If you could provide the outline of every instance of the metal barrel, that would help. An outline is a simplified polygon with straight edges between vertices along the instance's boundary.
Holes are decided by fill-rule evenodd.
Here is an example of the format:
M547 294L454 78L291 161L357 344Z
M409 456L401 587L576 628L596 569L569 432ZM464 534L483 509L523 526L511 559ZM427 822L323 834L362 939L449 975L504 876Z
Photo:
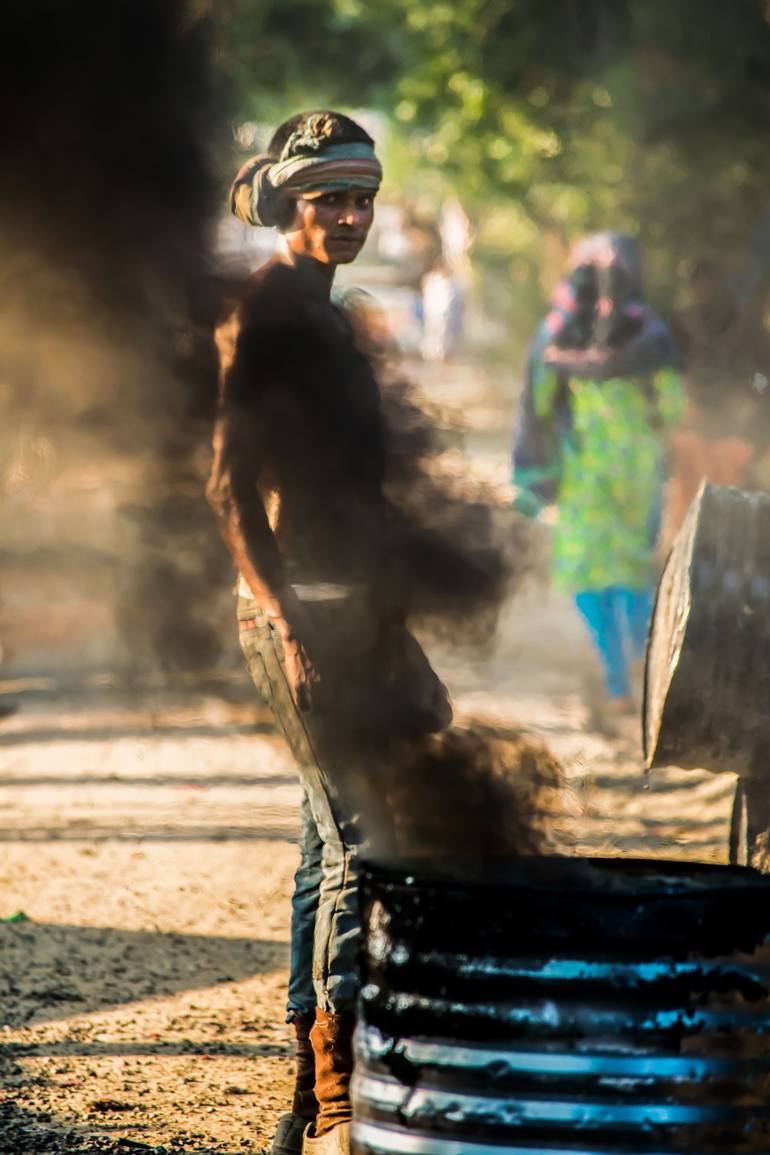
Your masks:
M355 1155L496 1155L501 1152L577 1155L770 1152L770 879L744 868L655 861L543 858L511 862L417 862L365 869L362 890L364 922L363 981L355 1045L352 1145Z
M647 766L672 765L748 774L767 773L766 754L770 734L770 495L704 484L690 509L661 576L651 625L646 668L643 731Z

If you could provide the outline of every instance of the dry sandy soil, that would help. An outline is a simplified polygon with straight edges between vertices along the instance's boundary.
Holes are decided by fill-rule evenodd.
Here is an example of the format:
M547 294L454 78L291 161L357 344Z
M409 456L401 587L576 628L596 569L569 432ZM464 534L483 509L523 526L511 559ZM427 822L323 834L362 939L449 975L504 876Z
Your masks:
M240 670L203 683L122 689L114 678L70 671L35 674L16 661L0 690L15 697L19 712L0 723L0 919L0 1155L151 1151L243 1155L260 1151L288 1097L292 1071L289 1032L283 1021L287 961L288 901L296 856L298 787L291 759ZM532 730L548 742L565 766L569 789L554 822L565 852L655 855L724 861L733 778L673 770L643 776L634 725L611 737L599 730L589 704L598 671L572 608L533 581L505 608L496 650L474 664L445 650L433 652L461 710ZM433 398L464 409L475 468L495 483L504 483L508 418L468 376L445 376L433 384Z

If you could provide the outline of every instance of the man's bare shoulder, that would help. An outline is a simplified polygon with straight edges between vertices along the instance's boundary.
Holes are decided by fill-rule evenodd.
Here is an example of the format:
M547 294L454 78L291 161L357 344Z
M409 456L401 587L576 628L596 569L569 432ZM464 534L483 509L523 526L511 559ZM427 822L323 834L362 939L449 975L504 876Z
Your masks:
M295 362L299 331L304 330L307 320L304 314L302 288L293 269L278 261L270 261L252 274L231 299L215 327L215 342L219 357L220 401L250 410L256 403L263 406L271 399L275 405L275 394L283 394L296 375Z
M225 294L217 325L232 324L234 316L240 326L246 323L273 322L296 307L302 295L295 271L273 258L237 284L231 284Z
M289 322L296 312L296 287L293 282L292 270L276 261L269 261L250 275L227 299L215 326L215 342L219 352L220 372L226 373L233 363L238 342L246 332L257 333L278 329Z
M251 274L245 282L240 296L239 309L243 322L262 319L275 320L294 311L303 297L301 279L293 268L273 258Z

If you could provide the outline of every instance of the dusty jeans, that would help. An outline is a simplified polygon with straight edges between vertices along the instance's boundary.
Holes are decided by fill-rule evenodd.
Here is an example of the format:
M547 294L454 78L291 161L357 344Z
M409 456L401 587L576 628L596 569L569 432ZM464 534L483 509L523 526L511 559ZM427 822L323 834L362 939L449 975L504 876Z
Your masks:
M301 808L300 860L292 898L291 951L288 1002L289 1018L312 1013L316 1006L331 1014L353 1010L358 990L357 955L360 929L357 892L361 839L354 814L349 813L332 784L335 774L324 755L323 717L297 709L285 676L282 640L256 602L239 592L237 609L241 643L249 671L262 698L269 705L297 761L304 793ZM320 609L316 616L323 618L326 611Z

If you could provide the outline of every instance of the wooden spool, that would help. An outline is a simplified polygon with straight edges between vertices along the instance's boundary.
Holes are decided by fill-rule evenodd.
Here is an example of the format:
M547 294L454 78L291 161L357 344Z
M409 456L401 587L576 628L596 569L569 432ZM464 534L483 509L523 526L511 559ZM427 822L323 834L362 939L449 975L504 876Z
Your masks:
M660 581L650 629L646 666L643 720L645 760L648 768L669 765L749 774L762 772L770 761L770 498L765 494L703 484L676 539Z

